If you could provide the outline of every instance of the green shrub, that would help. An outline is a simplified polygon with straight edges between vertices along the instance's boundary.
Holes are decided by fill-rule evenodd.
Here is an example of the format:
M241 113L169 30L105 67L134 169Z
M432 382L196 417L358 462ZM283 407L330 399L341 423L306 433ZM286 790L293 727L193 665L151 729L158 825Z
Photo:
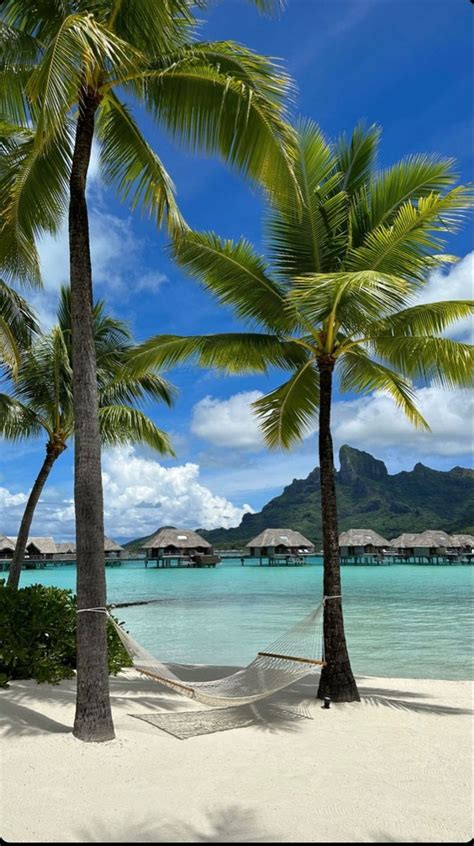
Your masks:
M37 584L16 590L0 584L0 686L6 686L10 679L34 679L38 682L58 683L63 679L73 677L76 664L76 597L68 590ZM107 632L109 672L115 674L132 663L110 621Z

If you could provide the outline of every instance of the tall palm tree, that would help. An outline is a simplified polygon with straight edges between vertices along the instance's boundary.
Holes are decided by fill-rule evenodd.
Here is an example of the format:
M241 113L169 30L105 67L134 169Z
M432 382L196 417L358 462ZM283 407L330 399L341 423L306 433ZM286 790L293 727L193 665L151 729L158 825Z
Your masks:
M160 224L165 218L171 232L185 227L175 201L173 184L161 160L147 143L132 113L131 104L139 104L163 127L195 149L216 153L277 196L291 180L292 135L285 122L284 99L289 87L287 77L270 61L231 41L206 43L196 40L194 6L206 7L205 0L169 0L159 3L151 0L6 0L1 7L3 63L0 107L8 119L1 130L6 153L0 185L6 196L0 252L0 267L19 278L38 278L39 266L34 240L39 231L55 232L68 203L70 276L72 294L73 396L75 415L75 489L78 606L83 609L104 605L106 596L103 556L103 506L100 465L100 441L92 315L92 280L86 186L93 140L99 141L103 177L115 186L120 198L144 209ZM84 740L108 740L114 736L108 689L105 616L96 613L79 615L77 633L77 698L74 734ZM281 5L280 0L253 0L263 12Z
M0 434L13 441L46 435L46 455L26 503L8 576L8 585L17 588L34 513L43 489L55 462L67 447L68 442L74 433L74 421L72 391L72 378L70 291L63 287L58 315L58 323L49 334L42 336L24 352L16 379L12 380L10 393L0 393ZM105 315L103 302L97 302L93 310L99 404L99 424L102 443L108 446L131 442L148 445L162 454L174 455L168 437L141 411L130 404L145 397L163 400L169 405L172 401L172 388L164 379L151 373L138 377L126 377L122 371L132 349L129 332L125 324Z
M289 448L304 437L315 416L319 416L319 452L324 558L324 618L326 664L322 672L319 693L341 702L360 699L349 661L344 630L339 560L337 507L330 419L335 375L342 391L366 394L377 389L388 393L416 427L429 428L415 405L416 384L434 380L445 386L466 385L472 381L473 347L441 336L446 327L472 311L472 301L450 301L416 305L416 297L432 269L452 259L441 253L445 234L456 229L472 201L472 190L455 184L451 161L419 155L410 157L381 172L374 171L379 129L358 126L351 137L329 145L316 125L305 120L299 125L296 173L303 204L303 214L297 214L291 200L268 213L267 233L268 260L257 254L247 241L225 241L213 234L184 232L175 240L174 253L177 262L205 285L221 304L232 307L237 315L262 331L194 337L158 336L138 347L132 371L174 365L192 358L205 367L218 367L231 372L263 372L273 365L290 371L290 379L254 404L268 446Z
M4 365L14 378L17 374L21 356L21 352L29 346L34 336L40 331L33 313L25 299L0 279L0 365Z

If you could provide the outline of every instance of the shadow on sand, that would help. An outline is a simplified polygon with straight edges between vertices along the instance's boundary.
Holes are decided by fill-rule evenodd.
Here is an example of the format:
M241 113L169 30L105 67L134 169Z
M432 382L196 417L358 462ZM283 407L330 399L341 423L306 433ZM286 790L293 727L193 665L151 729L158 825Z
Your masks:
M112 828L99 820L93 821L76 832L77 842L169 842L213 842L217 843L228 842L246 843L275 842L273 835L263 830L253 809L246 809L236 805L208 813L206 823L199 827L182 821L162 824L151 818L138 819L132 825L129 819L116 823Z

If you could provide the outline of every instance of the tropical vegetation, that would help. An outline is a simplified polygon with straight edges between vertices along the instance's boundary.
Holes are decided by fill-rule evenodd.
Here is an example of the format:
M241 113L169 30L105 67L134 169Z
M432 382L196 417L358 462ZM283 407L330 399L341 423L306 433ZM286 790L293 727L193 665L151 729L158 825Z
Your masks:
M29 346L34 336L40 331L35 317L27 301L2 280L0 280L0 366L16 377L21 356L21 352Z
M472 189L457 184L452 161L424 155L413 155L382 171L375 170L380 130L357 126L351 136L330 144L312 121L302 120L298 127L296 171L298 204L290 180L285 200L269 210L266 223L267 259L257 253L248 241L231 242L211 233L177 232L172 249L177 262L204 285L221 303L250 324L248 332L188 337L169 335L153 337L138 349L133 370L168 367L191 359L206 367L218 367L230 372L266 372L271 366L286 369L290 378L254 404L268 446L290 448L304 438L318 417L321 506L324 559L324 621L326 665L320 677L319 696L329 695L338 702L360 699L349 660L344 629L338 545L338 523L331 425L331 412L335 378L341 391L364 395L375 390L387 392L417 428L429 429L416 404L416 385L435 382L443 386L466 386L472 383L473 347L445 336L445 329L474 310L472 301L451 301L417 304L417 297L433 270L454 259L442 252L447 233L455 231L472 205Z
M57 0L35 3L30 0L5 0L0 11L2 51L0 93L2 162L0 180L3 212L0 265L6 279L39 280L40 270L35 240L41 232L57 232L68 209L72 311L73 397L75 424L75 493L78 589L80 608L104 606L106 593L103 554L103 505L100 460L100 434L92 308L92 278L86 184L94 139L99 146L102 175L115 187L119 198L149 213L159 225L165 220L171 233L184 228L169 174L141 131L132 109L138 104L174 137L186 142L190 148L217 154L263 186L271 195L280 197L292 180L293 135L285 120L285 99L290 85L287 77L274 63L233 42L198 42L194 7L205 7L205 0L166 0ZM105 618L100 614L82 614L78 626L77 704L74 734L82 740L108 740L114 736L108 689ZM281 6L280 0L253 0L263 12Z
M14 553L9 569L8 585L13 588L18 587L27 542L35 510L46 482L55 462L64 451L74 432L70 290L62 287L58 312L58 324L47 334L41 335L23 352L16 377L10 381L9 393L0 393L0 435L15 442L42 436L46 437L46 455L28 498L20 525ZM99 405L99 424L102 443L107 446L129 443L145 444L162 454L174 455L168 436L147 415L132 404L147 398L171 404L173 397L173 388L160 375L144 374L140 377L124 376L123 369L133 348L126 324L107 315L103 301L94 304L93 311Z
M52 586L36 584L16 590L0 584L0 641L2 645L0 656L0 687L5 687L11 679L33 679L40 683L58 684L61 680L73 677L76 666L76 600L71 591ZM107 625L108 655L108 669L110 674L116 674L124 667L130 666L131 661L120 640L110 619Z

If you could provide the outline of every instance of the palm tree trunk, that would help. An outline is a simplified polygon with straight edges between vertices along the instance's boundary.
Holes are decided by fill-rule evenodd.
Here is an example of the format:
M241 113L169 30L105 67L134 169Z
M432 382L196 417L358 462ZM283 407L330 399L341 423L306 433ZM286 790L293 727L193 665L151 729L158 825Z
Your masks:
M25 556L26 547L35 510L44 486L54 463L57 458L65 448L65 446L60 447L49 441L46 447L46 456L29 496L27 503L21 522L13 556L10 564L7 585L14 589L18 589L21 571L21 566Z
M326 665L322 671L318 692L318 697L330 696L333 701L361 701L351 668L345 638L342 606L338 534L338 524L332 439L330 424L332 397L332 376L335 362L331 356L319 360L320 384L319 441L320 477L324 563L324 597L335 597L325 600L324 613L324 640Z
M86 182L94 130L94 121L98 103L95 93L85 89L80 104L70 181L69 228L73 375L73 400L75 424L75 473L74 484L77 550L77 609L104 607L106 602L104 547L103 504L95 347L92 318L93 299L88 217L86 198ZM104 613L86 612L77 615L77 692L74 736L85 741L106 741L115 737L110 704L107 655L106 617Z

